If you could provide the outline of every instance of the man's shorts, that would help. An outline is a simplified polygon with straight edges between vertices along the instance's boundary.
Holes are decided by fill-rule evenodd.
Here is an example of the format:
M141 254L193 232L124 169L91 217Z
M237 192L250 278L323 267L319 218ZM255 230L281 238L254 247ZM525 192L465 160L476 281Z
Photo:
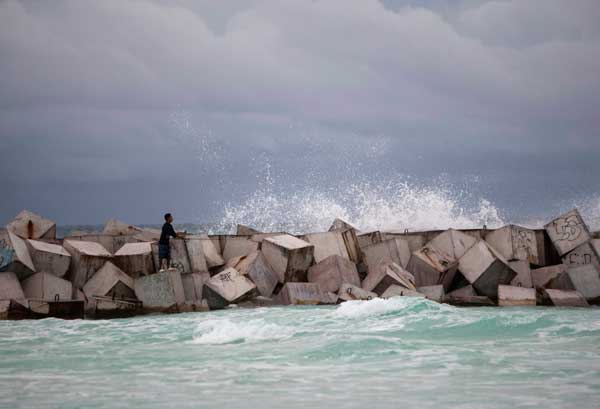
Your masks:
M159 259L170 259L170 246L165 244L159 244Z

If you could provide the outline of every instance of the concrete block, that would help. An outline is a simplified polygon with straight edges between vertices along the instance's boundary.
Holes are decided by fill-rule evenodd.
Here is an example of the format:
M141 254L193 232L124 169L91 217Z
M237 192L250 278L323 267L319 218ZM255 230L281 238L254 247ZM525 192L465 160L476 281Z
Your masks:
M403 286L395 285L391 285L381 294L381 298L387 299L390 298L402 296L407 297L413 297L424 298L425 296L415 290L410 290Z
M478 240L471 236L456 230L450 229L437 235L422 248L412 253L407 269L414 275L417 286L443 285L446 291L449 290L455 277L458 265L458 261L468 250L474 246Z
M582 265L593 264L596 268L600 270L600 257L597 251L593 245L593 240L590 240L574 249L565 255L562 259L563 264L568 267L573 266L578 266Z
M9 272L0 273L0 300L23 300L26 298L21 285L15 273Z
M565 290L574 290L573 285L567 273L567 267L563 264L557 264L559 265L550 266L532 270L531 273L533 286L536 288L545 288Z
M508 264L517 274L514 279L510 283L510 285L520 287L529 288L533 288L530 264L529 261L519 260L514 261L509 261Z
M31 318L31 312L25 300L20 301L14 300L4 300L0 299L0 320L18 320Z
M116 219L110 219L106 223L102 233L109 235L134 235L142 231L142 229L136 226L120 221Z
M583 295L576 291L570 290L544 289L543 293L545 304L560 307L588 307L589 305Z
M466 296L460 297L449 295L445 297L445 302L451 305L457 306L470 307L495 306L494 302L490 298L486 296L477 296L479 295L471 296Z
M135 294L137 299L141 301L145 310L165 311L175 309L181 304L185 303L185 295L180 272L175 269L170 269L152 275L140 277L134 280Z
M84 294L89 298L96 296L106 296L117 299L135 299L135 290L134 279L128 275L112 263L108 261L89 279L83 287Z
M318 263L329 257L334 255L342 257L349 260L350 258L341 231L331 231L328 232L308 234L300 237L301 239L313 245L314 247L314 257L315 263Z
M268 298L272 296L274 290L278 283L279 279L277 274L273 269L264 256L261 251L257 251L245 256L241 257L237 259L233 259L230 266L228 262L228 267L232 267L244 275L248 276L253 283L256 284L258 290L261 296Z
M375 267L383 260L391 260L403 268L406 268L409 262L411 256L407 241L399 238L387 240L368 246L362 248L363 258L368 270Z
M286 234L267 238L262 242L262 251L266 259L278 276L280 283L290 282L301 282L306 281L308 268L311 266L314 256L314 246L306 241L297 238Z
M347 283L343 283L340 287L337 294L338 298L344 301L357 300L369 300L379 297L376 293L370 291L366 291L358 286Z
M567 273L576 291L577 291L583 295L589 303L595 304L600 302L600 275L598 270L593 264L587 264L587 265L567 267Z
M152 250L152 244L149 242L141 242L137 243L127 243L116 252L114 258L114 264L132 278L137 278L141 276L153 274L157 269L155 268Z
M477 294L474 289L472 285L469 285L455 290L447 294L447 297L459 298L472 297L477 296Z
M416 288L417 292L423 294L427 298L433 301L440 303L444 302L445 292L443 285L435 285L433 286L425 286Z
M56 224L52 221L29 211L23 209L7 226L7 230L24 239L56 239Z
M68 301L72 300L73 288L71 282L60 278L50 273L41 272L35 274L24 280L21 284L26 298L30 299L50 301Z
M51 273L58 277L63 277L67 274L71 261L71 256L62 246L45 242L34 240L27 240L28 249L36 271Z
M188 242L188 248L192 247L194 255L195 253L198 257L194 270L197 271L207 271L213 268L225 265L225 261L221 254L221 248L207 235L196 235L192 236L186 236L186 242ZM203 264L199 255L200 253L199 248L201 248L207 268L207 270L202 270Z
M520 260L539 265L537 241L535 231L515 225L508 225L499 229L491 231L486 235L485 239L502 257L508 261Z
M101 319L128 318L137 315L143 312L142 303L139 301L131 299L114 299L110 297L102 296L94 296L88 302L85 309L85 314L86 318Z
M100 244L95 242L91 242L74 240L64 240L64 248L71 254L70 279L74 287L78 288L82 288L85 284L98 270L104 266L105 262L112 259L112 255Z
M64 240L94 242L100 244L111 254L115 254L118 250L126 244L129 243L139 242L140 240L136 239L135 236L127 235L112 235L100 233L86 233L88 234L73 235L66 236Z
M0 271L6 271L5 269L11 264L14 257L14 250L12 247L8 233L7 229L0 229Z
M236 257L245 256L257 251L259 248L259 242L255 241L249 236L234 236L228 238L225 243L223 254L223 259L226 261Z
M181 274L188 273L192 271L187 249L186 239L180 238L170 238L170 249L171 263L170 267L178 270ZM159 247L158 243L152 243L152 252L154 263L158 271L161 267L159 257Z
M545 226L545 228L560 256L563 256L591 239L591 235L587 227L577 209L575 209L557 218Z
M478 294L489 297L493 300L497 299L498 293L498 285L507 285L518 275L499 254L490 246L484 241L479 241L464 254L459 260L459 271L475 289Z
M375 292L379 295L383 294L390 285L398 285L413 291L417 291L414 282L414 276L397 264L390 260L383 260L374 268L370 269L368 274L362 284L362 288L367 291Z
M254 297L258 295L256 285L245 276L233 268L227 268L226 270L212 277L205 283L204 287L203 296L207 301L210 309L220 309L231 303L241 302Z
M360 232L360 229L355 225L341 218L336 218L333 222L329 229L329 231L334 231L339 230L343 231L348 230L350 229L355 231L356 233Z
M30 300L28 302L29 308L34 319L54 318L65 319L84 319L84 311L85 305L83 301L72 300L62 301Z
M325 297L323 292L318 284L314 283L288 282L282 288L278 295L274 299L275 303L279 305L315 305L322 304Z
M182 281L185 297L186 302L202 302L203 289L204 285L210 278L210 274L206 272L201 273L197 272L181 274Z
M361 249L367 246L373 245L381 242L384 240L382 232L378 231L372 231L368 232L364 232L357 234L357 238L359 245Z
M9 271L15 273L20 280L22 280L30 276L36 272L26 241L9 230L3 238L2 237L3 254L2 271Z
M357 264L362 261L362 253L357 236L355 229L349 229L341 231L342 237L348 253L349 259L353 262Z
M547 232L545 229L537 229L533 231L535 231L538 251L538 261L537 266L542 267L558 264L561 262L561 258L558 253Z
M359 287L361 284L356 266L352 261L338 255L332 255L309 268L307 277L309 282L318 283L323 291L332 292L336 293L344 283Z
M536 290L532 288L527 288L503 285L498 286L498 305L503 306L536 306Z
M205 245L203 244L205 241L208 242L208 246L213 247L212 243L209 239L187 238L186 237L185 242L191 269L194 272L198 272L202 273L210 271L206 259L204 252Z
M428 235L423 233L415 232L410 232L407 231L403 232L385 232L382 239L387 240L395 238L400 238L406 240L411 254L425 246L428 241L427 239Z
M239 235L243 235L250 236L255 234L262 233L261 232L251 227L245 225L239 224L237 225L236 234Z

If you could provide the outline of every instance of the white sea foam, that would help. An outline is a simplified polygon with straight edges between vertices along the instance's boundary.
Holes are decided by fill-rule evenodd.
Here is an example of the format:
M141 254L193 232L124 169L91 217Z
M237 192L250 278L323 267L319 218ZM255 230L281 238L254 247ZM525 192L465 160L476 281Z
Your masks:
M261 319L257 319L245 321L240 320L232 321L228 319L211 319L200 322L195 330L192 342L196 344L217 344L240 343L240 342L249 343L263 341L284 339L291 337L294 333L293 329L286 327L266 322Z
M417 299L409 297L396 297L388 299L377 298L366 301L350 301L344 302L331 314L337 318L349 318L353 319L381 315L403 310L408 308L416 302L421 301Z

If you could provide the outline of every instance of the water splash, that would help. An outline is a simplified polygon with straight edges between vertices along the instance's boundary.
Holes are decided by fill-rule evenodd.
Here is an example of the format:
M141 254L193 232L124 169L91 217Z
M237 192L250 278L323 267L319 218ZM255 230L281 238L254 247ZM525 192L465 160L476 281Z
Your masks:
M227 319L209 319L198 324L195 331L192 343L197 344L210 344L214 345L236 343L247 343L274 340L279 340L287 338L293 335L293 329L271 323L267 323L262 319L258 319L243 321L234 321Z

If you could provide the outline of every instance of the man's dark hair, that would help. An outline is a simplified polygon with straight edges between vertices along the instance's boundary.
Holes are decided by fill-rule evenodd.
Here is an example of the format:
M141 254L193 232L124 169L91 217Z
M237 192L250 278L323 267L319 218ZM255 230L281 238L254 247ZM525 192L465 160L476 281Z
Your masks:
M171 216L172 216L171 213L166 213L164 216L165 221L168 221Z

